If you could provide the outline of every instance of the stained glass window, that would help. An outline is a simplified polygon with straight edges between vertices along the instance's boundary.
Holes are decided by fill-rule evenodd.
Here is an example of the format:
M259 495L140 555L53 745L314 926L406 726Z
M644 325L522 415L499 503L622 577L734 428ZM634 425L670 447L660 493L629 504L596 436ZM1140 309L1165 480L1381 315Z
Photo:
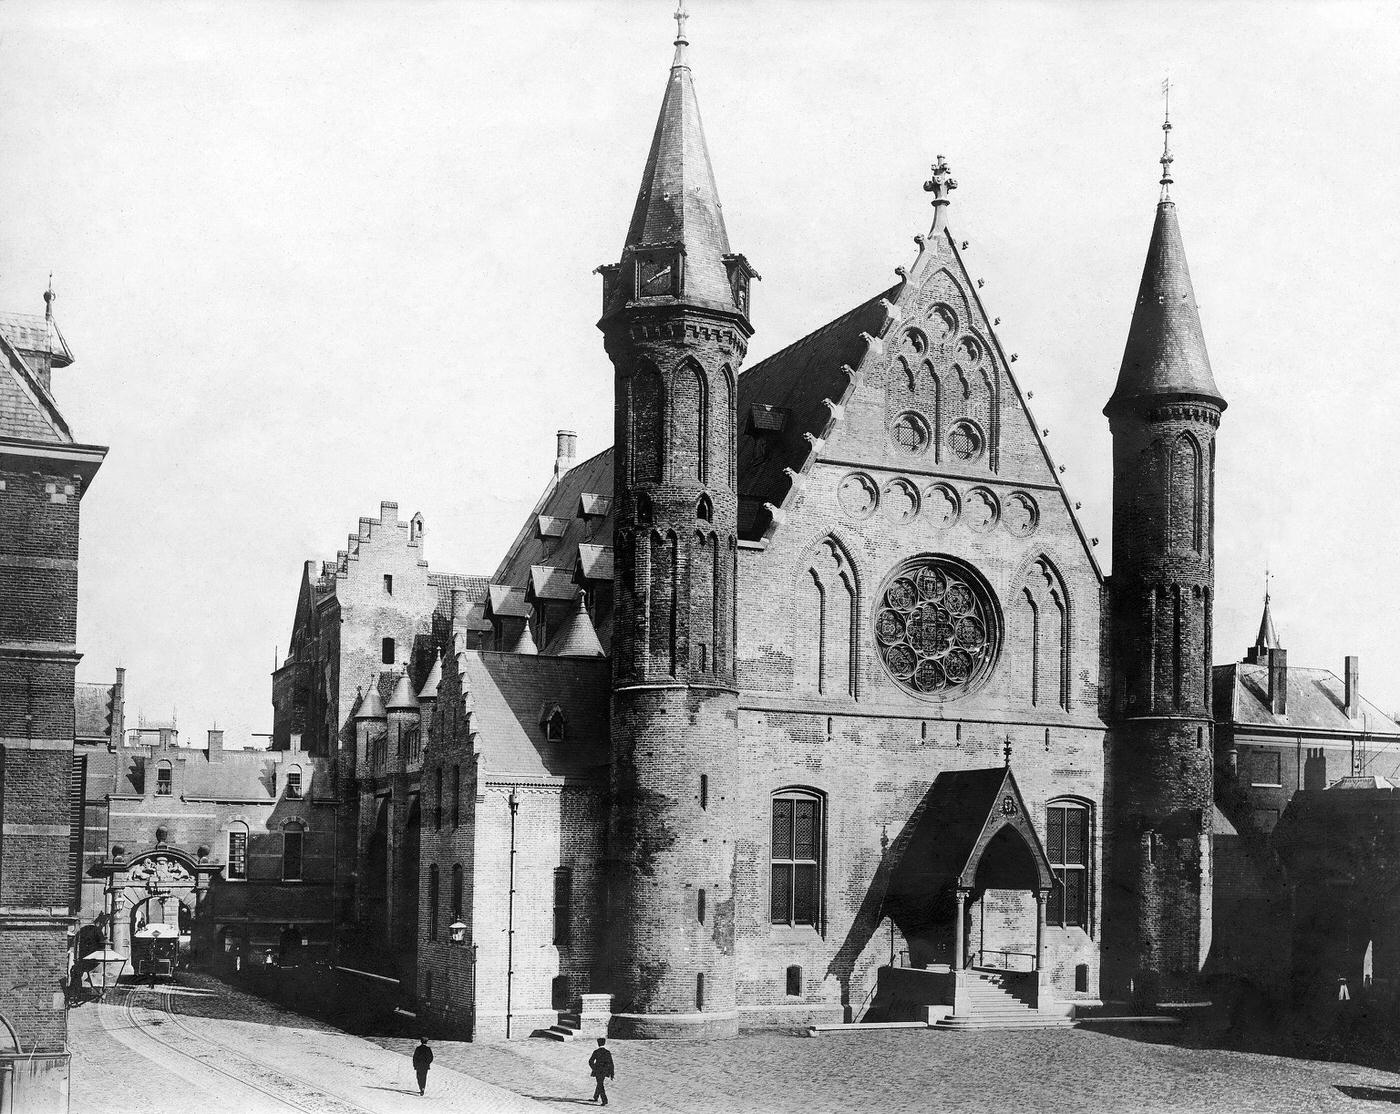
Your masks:
M885 586L875 617L875 633L880 659L895 680L906 689L920 695L940 699L954 698L976 687L990 671L998 646L997 613L991 602L990 591L974 573L946 559L928 556L906 563Z
M820 884L822 849L821 801L817 796L799 791L789 791L774 797L772 804L772 854L770 919L772 923L817 926L820 920Z

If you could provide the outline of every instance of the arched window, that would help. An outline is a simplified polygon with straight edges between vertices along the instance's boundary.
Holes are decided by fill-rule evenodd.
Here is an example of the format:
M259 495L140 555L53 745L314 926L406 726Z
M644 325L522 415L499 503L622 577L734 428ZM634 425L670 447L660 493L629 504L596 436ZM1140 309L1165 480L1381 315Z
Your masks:
M158 765L156 771L156 794L163 796L173 795L173 767L169 761L161 761Z
M636 519L639 524L650 524L653 518L652 505L649 495L645 492L639 492L636 496Z
M709 472L709 429L710 417L708 384L703 369L697 365L692 368L696 382L696 410L698 422L696 436L696 476L702 484L708 482Z
M1033 705L1056 707L1067 710L1070 706L1071 650L1071 618L1066 586L1058 570L1047 556L1042 555L1033 562L1027 572L1013 618L1017 626L1014 636L1029 668L1025 674L1029 683L1026 694Z
M435 830L441 830L443 825L444 801L444 777L442 767L438 767L435 772L435 800L434 823Z
M1170 452L1169 491L1167 500L1168 544L1171 549L1190 549L1200 552L1202 535L1203 473L1200 447L1195 438L1183 431L1173 442Z
M429 869L428 898L428 937L429 941L436 941L438 934L438 924L440 897L439 869L437 864L432 864Z
M237 822L230 826L227 835L227 856L224 876L226 880L242 881L247 879L248 853L248 828L245 823Z
M546 741L556 743L565 741L566 723L564 715L560 707L556 706L548 713L544 724Z
M461 864L454 864L452 871L451 914L454 921L459 921L462 915L463 903L463 869Z
M662 481L666 444L665 434L666 426L664 386L660 375L654 368L642 367L629 381L628 430L627 445L631 453L631 479L633 483L649 483Z
M452 792L453 796L452 807L452 823L454 828L461 825L461 772L460 765L454 765L452 775Z
M1092 808L1087 802L1071 799L1051 801L1047 807L1047 831L1046 850L1055 879L1055 885L1047 902L1046 923L1053 926L1089 928L1089 903L1091 887L1092 843Z
M286 774L286 784L285 797L290 800L301 800L303 795L303 770L298 764L288 767Z
M698 520L706 522L713 522L713 504L708 494L702 493L697 503L696 516Z
M795 597L795 633L797 680L798 687L837 697L854 696L857 655L855 648L857 593L854 573L845 552L832 537L822 542L799 580Z
M283 829L282 881L302 881L303 875L304 825L294 821L286 824Z
M774 794L771 804L771 865L770 920L776 924L821 926L821 884L823 860L823 817L822 798L812 790L788 789Z

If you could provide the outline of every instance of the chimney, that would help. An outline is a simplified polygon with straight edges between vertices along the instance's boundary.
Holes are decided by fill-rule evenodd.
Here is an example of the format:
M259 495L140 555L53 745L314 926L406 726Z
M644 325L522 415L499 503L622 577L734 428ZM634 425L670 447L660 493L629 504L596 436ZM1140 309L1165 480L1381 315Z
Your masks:
M1345 713L1347 717L1353 719L1360 716L1359 675L1359 656L1349 655L1344 658L1345 698Z
M294 753L300 752L302 748L302 732L290 732L290 739L289 750Z
M577 439L576 432L568 430L558 430L557 435L557 442L556 459L554 473L556 478L561 477L573 467L576 455Z
M115 682L113 687L112 706L108 744L109 750L114 750L124 743L125 734L124 711L126 668L117 666L115 673Z
M224 731L220 729L209 729L207 733L208 740L206 756L208 761L217 762L222 758Z
M1269 685L1269 700L1271 712L1277 715L1287 715L1287 653L1284 649L1273 648L1268 655Z

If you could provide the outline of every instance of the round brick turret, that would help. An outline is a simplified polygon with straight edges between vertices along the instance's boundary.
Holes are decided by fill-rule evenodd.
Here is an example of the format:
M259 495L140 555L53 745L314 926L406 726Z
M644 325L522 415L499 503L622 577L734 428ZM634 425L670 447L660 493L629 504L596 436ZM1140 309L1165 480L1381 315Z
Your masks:
M1212 379L1167 174L1117 387L1107 407L1114 447L1113 538L1108 714L1111 721L1105 849L1103 994L1108 998L1134 997L1139 1005L1199 993L1199 976L1209 951L1211 915L1211 825L1214 797L1211 683L1215 437L1225 403Z
M640 194L620 263L603 267L605 308L599 325L615 370L616 589L612 647L613 677L608 986L614 1001L614 1030L626 1035L650 1037L728 1036L737 1033L734 942L732 786L727 785L725 757L738 743L734 621L737 539L735 380L749 338L748 285L754 274L742 257L730 252L680 35Z

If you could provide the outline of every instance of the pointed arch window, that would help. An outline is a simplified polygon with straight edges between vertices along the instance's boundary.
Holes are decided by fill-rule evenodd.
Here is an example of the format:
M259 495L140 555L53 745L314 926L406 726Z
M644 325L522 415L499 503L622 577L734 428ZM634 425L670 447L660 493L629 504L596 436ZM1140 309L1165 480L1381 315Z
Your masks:
M1089 929L1092 855L1093 848L1092 807L1089 803L1075 799L1060 799L1049 802L1047 809L1047 833L1046 850L1056 882L1046 906L1046 923L1053 926Z
M1027 662L1028 698L1032 705L1058 707L1067 711L1070 705L1071 649L1071 617L1065 584L1056 567L1043 555L1030 565L1022 586L1018 608L1017 650Z
M1168 542L1170 549L1200 551L1202 545L1204 492L1203 487L1204 480L1200 445L1190 433L1183 431L1173 441L1170 452L1169 475L1169 488L1167 504Z
M428 929L428 940L433 941L437 940L440 897L439 869L437 864L432 864L429 869L428 904L429 908Z
M564 713L556 704L547 714L544 723L546 741L553 743L560 743L566 740L566 723Z
M695 364L692 369L696 384L696 409L697 421L695 457L697 478L701 484L707 483L709 478L710 412L709 385L703 369Z
M770 921L775 924L820 926L824 843L823 834L823 797L814 791L805 789L787 789L774 794L771 803Z
M796 610L797 686L828 696L847 697L856 694L857 632L857 588L855 575L844 549L831 537L821 543L799 579L794 601Z
M304 825L296 821L285 824L283 831L282 881L299 881L303 880Z
M706 522L713 522L713 503L707 493L702 493L697 503L696 516L698 520Z
M461 920L463 905L463 869L460 863L452 866L451 895L451 914L454 921Z

